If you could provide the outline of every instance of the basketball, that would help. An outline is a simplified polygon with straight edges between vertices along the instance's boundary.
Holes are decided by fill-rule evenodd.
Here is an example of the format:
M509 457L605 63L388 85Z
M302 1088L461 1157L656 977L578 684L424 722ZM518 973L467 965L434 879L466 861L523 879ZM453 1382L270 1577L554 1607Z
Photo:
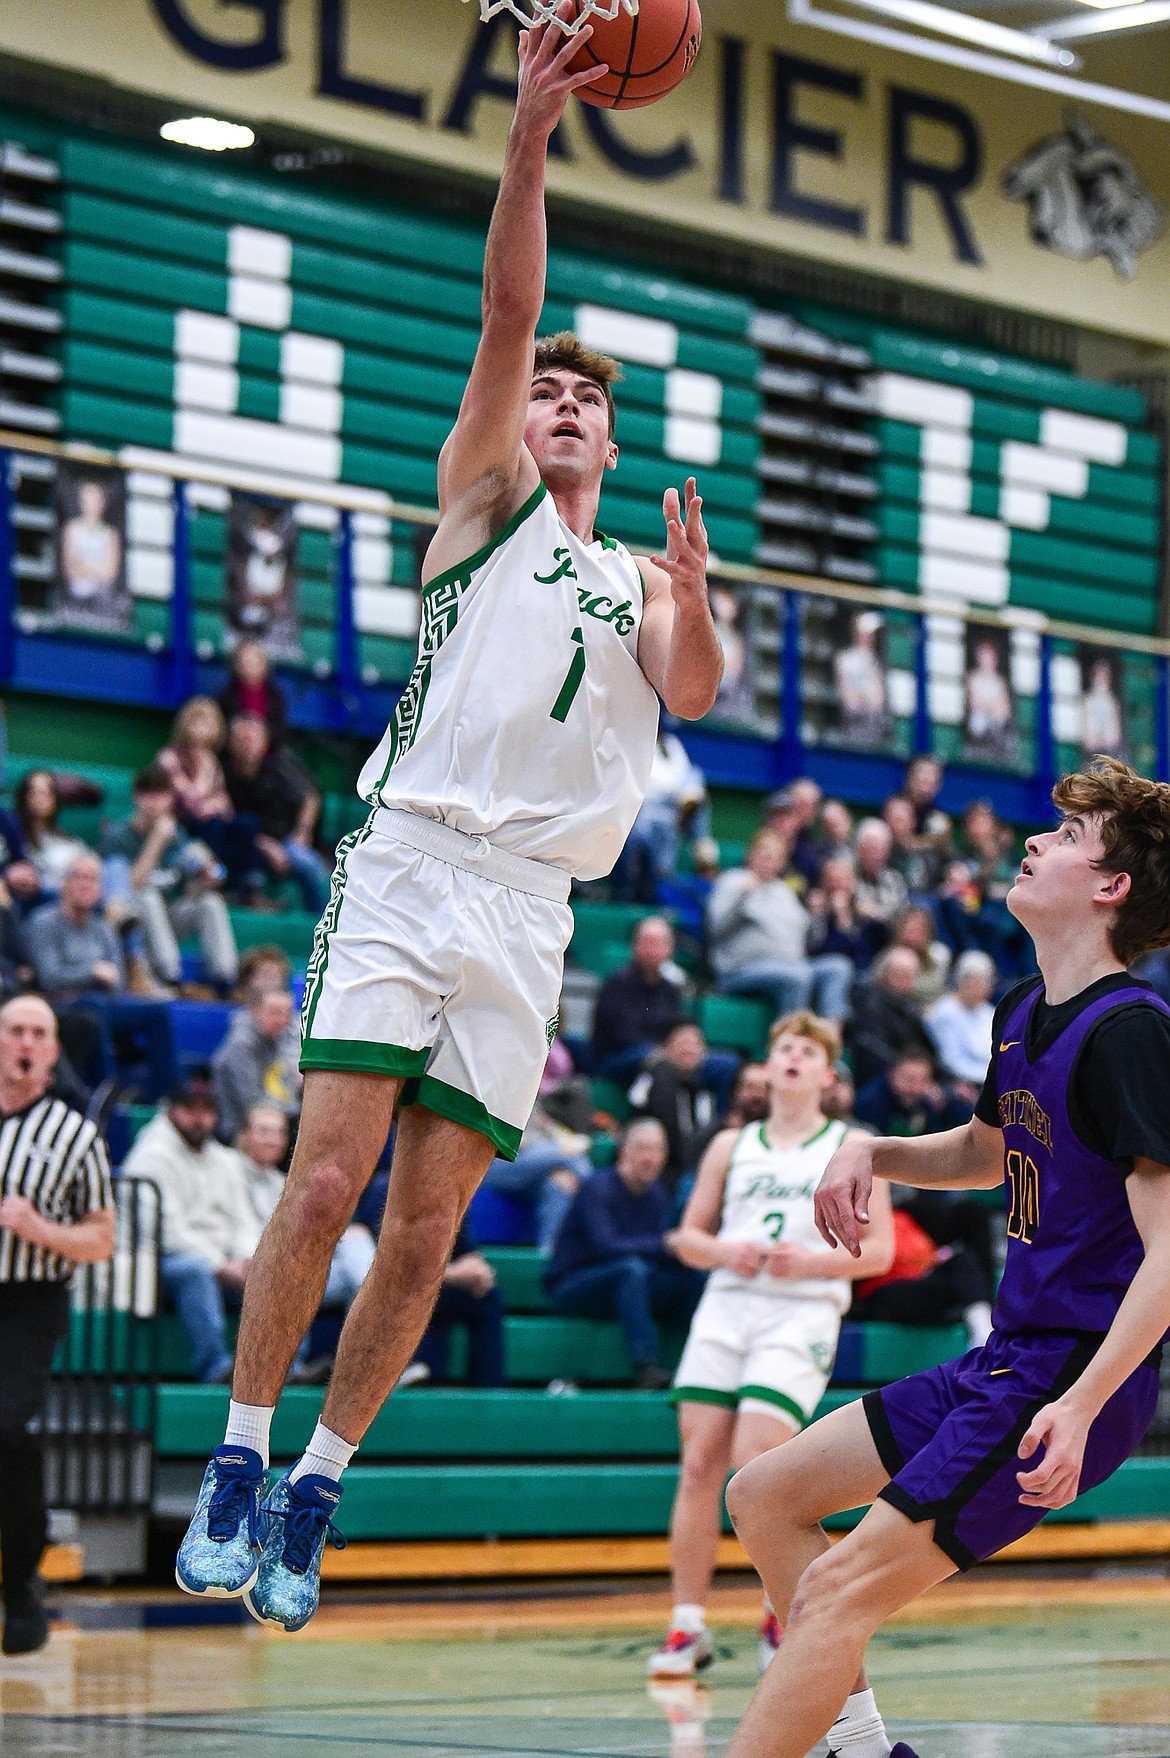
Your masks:
M621 7L614 19L592 17L592 36L586 40L571 64L572 72L580 71L604 63L610 70L598 83L578 89L577 97L594 106L622 109L641 108L662 99L682 83L691 70L701 45L701 21L698 0L640 0L639 12L633 18Z

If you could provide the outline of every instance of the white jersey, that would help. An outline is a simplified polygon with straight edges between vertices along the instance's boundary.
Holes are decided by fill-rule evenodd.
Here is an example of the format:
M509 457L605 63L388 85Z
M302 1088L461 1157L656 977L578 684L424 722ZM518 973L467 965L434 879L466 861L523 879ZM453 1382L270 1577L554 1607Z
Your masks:
M424 586L418 661L386 735L360 775L359 790L367 800L432 818L507 850L590 880L610 873L645 795L658 734L658 700L637 661L644 591L639 569L627 549L602 535L585 544L560 520L555 501L542 483L492 544Z
M767 1139L767 1123L748 1125L736 1139L725 1181L720 1238L767 1246L780 1242L818 1251L828 1249L815 1226L813 1197L822 1174L847 1133L848 1125L830 1120L815 1135L802 1144L786 1149L772 1148ZM847 1278L836 1277L801 1280L775 1278L763 1270L750 1281L724 1266L712 1271L707 1285L712 1289L748 1291L785 1297L828 1300L844 1313L850 1303L854 1284Z

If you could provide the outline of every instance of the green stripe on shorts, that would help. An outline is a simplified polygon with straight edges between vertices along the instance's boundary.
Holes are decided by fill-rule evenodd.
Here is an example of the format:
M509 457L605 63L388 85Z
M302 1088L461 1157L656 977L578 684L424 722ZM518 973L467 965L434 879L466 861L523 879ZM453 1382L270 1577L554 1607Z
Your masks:
M707 1404L734 1410L738 1402L738 1393L687 1385L677 1385L672 1387L668 1395L668 1402L675 1405L686 1402Z
M413 1050L403 1046L358 1040L308 1039L303 1044L299 1064L301 1071L320 1070L375 1074L416 1079L425 1068L430 1053L429 1049Z
M418 1104L440 1116L469 1128L486 1137L495 1147L502 1158L514 1161L520 1146L523 1130L493 1116L480 1101L460 1090L430 1075L424 1074L401 1097L400 1105Z
M800 1431L806 1426L809 1418L800 1406L789 1396L770 1387L749 1384L740 1386L738 1393L738 1400L753 1399L771 1404L790 1417Z

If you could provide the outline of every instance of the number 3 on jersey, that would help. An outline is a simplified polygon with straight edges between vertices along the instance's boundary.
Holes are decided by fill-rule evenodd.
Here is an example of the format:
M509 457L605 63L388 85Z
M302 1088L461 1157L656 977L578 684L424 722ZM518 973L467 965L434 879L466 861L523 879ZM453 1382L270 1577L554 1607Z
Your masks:
M573 633L572 640L578 644L573 654L565 679L555 703L550 712L550 718L563 723L578 692L586 671L586 655L582 630L578 627Z

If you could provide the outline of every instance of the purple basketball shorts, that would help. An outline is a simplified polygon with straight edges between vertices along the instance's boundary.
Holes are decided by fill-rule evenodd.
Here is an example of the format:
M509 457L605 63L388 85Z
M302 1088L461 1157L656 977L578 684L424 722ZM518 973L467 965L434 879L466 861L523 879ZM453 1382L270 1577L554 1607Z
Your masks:
M1101 1344L1100 1335L1050 1333L994 1334L986 1345L957 1359L865 1395L863 1403L878 1452L891 1480L880 1496L914 1522L933 1520L935 1543L964 1571L1035 1528L1046 1510L1022 1504L1016 1473L1033 1468L1044 1457L1042 1448L1026 1463L1018 1457L1018 1447L1037 1412L1069 1390ZM1104 1407L1089 1431L1080 1482L1081 1493L1101 1483L1135 1450L1153 1419L1159 1391L1157 1352L1131 1375Z

